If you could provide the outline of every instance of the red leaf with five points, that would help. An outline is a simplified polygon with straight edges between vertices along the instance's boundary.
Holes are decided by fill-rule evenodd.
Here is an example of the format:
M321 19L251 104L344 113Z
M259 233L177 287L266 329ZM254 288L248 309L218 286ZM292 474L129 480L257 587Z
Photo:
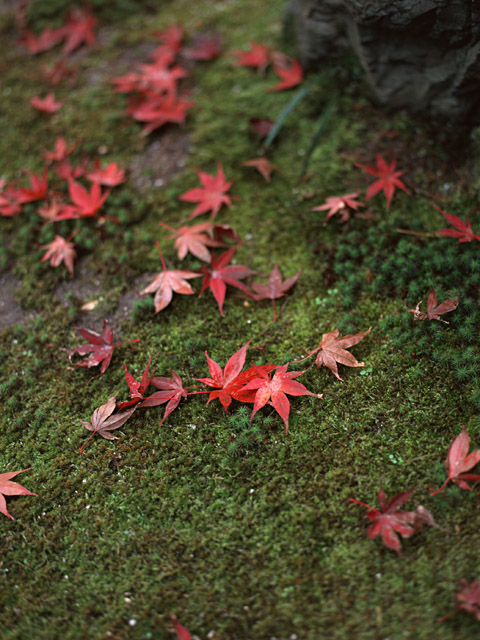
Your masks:
M159 390L143 400L139 406L142 408L158 406L167 403L164 415L159 425L159 428L166 419L177 407L182 399L187 397L187 391L184 389L182 381L179 375L172 371L172 378L162 377L152 377L151 384Z
M206 262L210 262L211 258L211 254L207 247L217 247L226 246L221 241L214 239L211 235L214 229L214 224L209 222L194 225L190 227L183 225L180 229L176 230L163 223L159 223L169 230L174 231L174 235L170 236L170 239L176 238L174 245L177 251L178 258L182 261L189 252L199 259Z
M209 266L202 266L201 271L204 275L200 295L209 287L214 297L217 302L221 315L224 316L223 305L225 298L227 285L233 286L241 290L251 297L251 292L245 284L239 281L242 279L256 273L244 265L228 265L232 259L237 247L233 247L221 255L217 258L214 254Z
M474 240L480 241L480 235L475 234L472 229L469 219L466 217L464 222L458 217L448 213L439 208L438 206L434 205L436 209L442 213L446 219L448 223L452 225L454 229L445 228L436 232L436 235L448 237L457 238L459 243L470 242Z
M29 470L32 468L28 468L23 470L12 472L7 472L0 475L0 513L13 520L13 516L7 511L6 501L4 496L19 495L30 495L37 496L37 494L32 493L18 483L10 481L12 478L19 474Z
M194 293L190 285L186 280L198 277L201 275L192 271L172 270L167 270L159 244L157 241L157 245L160 255L163 269L147 287L140 292L140 295L145 295L151 293L155 293L154 301L155 309L155 314L167 307L170 303L173 296L173 292L190 295Z
M110 193L109 189L102 193L100 185L96 182L92 184L90 191L88 191L79 183L72 179L68 182L70 198L75 205L65 205L65 212L60 219L66 219L92 217L100 210Z
M264 285L256 282L252 282L251 287L254 292L254 299L259 300L268 299L272 300L274 317L272 321L276 322L276 316L275 299L277 299L284 296L289 289L294 285L300 276L301 270L300 270L294 275L282 282L282 275L277 265L275 264L273 269L269 276L269 281L267 285Z
M125 181L125 170L119 167L117 163L111 163L104 169L101 168L98 158L95 161L95 170L88 173L85 175L90 181L104 186L111 187L117 186Z
M322 340L318 347L311 352L307 357L312 355L318 353L315 364L319 368L323 365L330 369L339 380L343 381L338 372L337 362L347 366L354 367L364 366L364 362L358 362L352 354L345 350L355 345L363 339L371 330L371 326L367 331L356 334L350 334L339 339L339 329L322 335Z
M441 492L450 480L457 484L462 489L470 490L471 488L466 481L476 481L480 480L480 474L466 473L480 462L480 448L468 454L470 439L465 427L464 426L461 432L450 445L445 464L447 474L447 478L441 487L429 495L433 496Z
M230 357L223 371L219 365L209 357L208 353L205 352L211 378L195 379L210 387L220 389L210 393L207 405L214 399L218 398L226 412L232 400L232 392L236 391L245 384L245 381L237 382L245 362L247 349L251 341L250 339L240 350Z
M91 330L77 327L75 328L88 342L88 344L84 344L74 348L68 352L69 359L72 365L79 367L92 367L102 363L100 375L104 374L109 365L115 348L123 345L123 343L114 344L112 329L108 326L108 322L105 318L102 333L100 334ZM73 362L71 358L75 355L82 356L89 354L88 357L78 362ZM134 343L139 342L139 340L133 340L128 343Z
M396 187L401 188L405 193L410 194L407 188L399 178L404 172L395 170L396 164L396 158L389 165L378 153L376 157L377 167L355 163L355 165L378 179L369 186L366 195L366 202L382 190L386 196L387 204L387 211L389 211L391 203Z
M53 92L50 92L45 98L41 98L37 96L30 99L30 103L32 107L41 112L46 113L53 113L59 110L62 106L63 102L59 101L55 101L55 98Z
M432 320L437 320L449 324L448 322L439 317L441 315L456 309L458 305L458 297L446 300L437 305L437 294L433 287L432 287L429 294L427 302L427 313L421 312L420 309L420 305L422 301L418 302L415 309L408 309L409 312L413 313L415 321L423 321L427 319Z
M286 60L284 64L274 64L274 72L280 77L281 81L272 87L268 89L269 92L290 89L300 84L303 79L303 70L300 64L296 59L292 59L289 64Z
M256 68L262 73L268 65L270 60L269 50L267 46L251 41L250 44L250 51L234 51L233 54L237 59L235 65L240 67L241 66Z
M54 240L45 246L41 246L41 248L47 250L41 261L42 262L49 260L52 267L58 267L63 261L70 272L72 277L74 277L74 269L73 264L76 254L74 247L74 243L69 241L69 238L66 239L61 236L56 235Z
M197 202L199 203L189 217L191 219L211 210L211 218L215 218L223 203L227 206L231 206L231 198L225 194L232 185L232 181L226 181L222 165L219 162L216 176L211 175L200 171L196 171L202 185L202 187L193 189L186 192L180 196L180 200L188 202Z
M131 400L117 403L117 408L120 410L136 404L145 399L144 395L153 378L153 373L149 378L149 369L151 362L151 356L145 368L140 382L135 379L128 371L126 363L124 366L125 368L125 377L129 388Z
M80 421L87 430L92 431L92 435L87 440L80 449L81 454L85 446L96 433L108 440L118 439L109 432L120 428L131 416L137 407L130 409L122 413L111 415L115 409L116 405L116 394L107 401L108 402L94 410L92 415L91 422L85 421Z
M289 416L290 404L286 394L297 396L307 395L320 398L323 397L307 390L305 386L292 379L303 374L306 371L296 372L287 372L288 363L287 365L278 366L272 378L260 368L257 368L259 377L250 381L243 389L243 391L256 390L253 409L250 421L251 422L258 410L264 406L269 402L273 406L284 422L287 435L289 426L288 421Z
M174 95L168 95L145 100L132 106L128 109L128 113L136 120L148 123L142 131L142 135L145 136L168 123L181 124L185 122L187 112L194 104Z
M363 207L365 205L356 199L360 193L356 192L354 193L347 194L340 196L336 196L328 197L323 205L312 208L311 211L327 211L327 214L325 218L324 225L326 225L331 217L336 214L340 214L341 222L347 222L350 218L350 214L352 210L357 211L359 207Z

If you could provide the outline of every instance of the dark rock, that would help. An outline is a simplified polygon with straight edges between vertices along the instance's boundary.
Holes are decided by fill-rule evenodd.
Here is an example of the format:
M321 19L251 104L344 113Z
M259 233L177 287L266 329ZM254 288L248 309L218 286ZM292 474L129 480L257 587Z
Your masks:
M480 2L474 0L291 0L286 11L286 27L293 32L300 60L304 66L313 67L325 64L325 59L340 48L349 47L357 54L380 103L429 115L438 115L459 120L471 117L478 120L480 101Z

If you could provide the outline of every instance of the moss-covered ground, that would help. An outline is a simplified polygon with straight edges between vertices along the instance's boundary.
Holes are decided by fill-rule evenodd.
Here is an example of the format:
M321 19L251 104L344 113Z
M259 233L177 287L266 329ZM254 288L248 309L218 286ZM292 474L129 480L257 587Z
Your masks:
M187 82L196 103L183 130L191 142L184 169L166 185L139 191L130 180L112 192L106 211L120 218L124 225L81 226L78 273L93 287L100 306L88 315L64 266L54 269L41 262L43 244L53 239L51 224L41 228L33 204L15 219L0 218L1 267L20 282L15 296L30 317L1 332L0 468L31 470L17 479L39 497L9 498L8 505L16 520L0 519L0 635L6 639L170 639L170 611L198 637L238 640L477 639L480 623L464 612L441 624L437 621L452 609L459 579L475 580L479 572L478 488L468 493L452 485L433 499L428 494L446 478L443 465L450 442L466 424L474 448L480 447L478 374L479 280L478 243L458 244L454 239L400 234L398 228L427 233L446 226L431 200L480 229L474 139L454 126L424 121L374 106L356 61L337 59L318 74L318 84L285 122L268 156L280 170L269 183L242 162L257 156L258 143L249 130L249 117L277 117L294 94L265 92L276 80L234 66L229 52L255 40L280 49L283 2L180 0L138 10L106 15L99 46L74 56L81 69L75 87L60 85L55 94L66 103L54 117L34 114L28 99L47 90L39 70L56 59L56 51L34 58L17 44L12 14L2 13L0 175L12 181L23 168L42 170L42 153L62 134L93 155L102 146L108 159L127 166L165 133L141 138L139 126L124 117L125 97L113 93L109 79L145 60L144 43L155 42L151 32L181 22L189 34L202 30L224 36L224 54L215 62L195 65ZM264 408L249 425L249 407L235 405L229 415L203 395L189 397L159 430L160 410L138 411L111 443L96 436L80 456L79 447L88 435L80 423L115 392L127 398L123 362L139 377L150 355L157 376L176 370L188 384L207 374L204 350L222 364L250 338L249 363L286 362L313 350L327 331L358 332L373 326L372 333L351 351L366 364L363 369L341 368L342 384L326 369L312 368L299 380L325 398L292 398L289 436L273 408ZM297 285L283 302L275 325L270 304L247 302L229 290L222 319L212 296L176 296L167 310L154 315L151 301L136 302L127 317L118 313L118 300L129 295L143 276L161 270L155 240L161 241L168 264L181 266L160 221L178 227L193 209L177 197L198 184L193 168L213 173L220 161L238 199L216 219L232 225L244 240L236 254L237 261L265 274L278 262L285 277L303 269ZM422 503L445 530L426 528L403 544L403 558L366 536L366 510L348 501L353 497L374 505L380 486L390 495L415 486L410 508ZM382 195L368 203L373 218L323 224L324 214L309 210L331 196L365 189L371 181L353 163L373 164L375 153L397 159L412 194L396 193L389 213ZM74 326L100 327L104 316L113 322L117 338L142 342L117 349L105 376L91 380L93 370L71 368L65 350L81 343ZM407 310L426 297L434 285L441 300L458 294L460 302L449 323L415 323ZM334 113L311 158L306 178L299 174L321 110L335 96ZM45 3L46 11L31 14L41 28L55 3ZM74 229L66 223L55 230L66 234Z

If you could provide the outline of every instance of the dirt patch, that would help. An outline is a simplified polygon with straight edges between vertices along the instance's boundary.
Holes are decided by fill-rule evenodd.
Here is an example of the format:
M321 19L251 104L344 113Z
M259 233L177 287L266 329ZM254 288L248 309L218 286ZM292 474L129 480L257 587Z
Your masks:
M162 133L160 138L149 144L143 152L134 158L129 167L131 179L137 190L143 191L157 187L162 187L170 180L182 171L185 165L190 143L190 139L186 133L174 127L167 129Z
M119 297L117 307L113 315L115 324L120 324L129 317L134 304L138 301L144 298L137 293L143 289L152 281L156 274L152 273L145 273L135 279L131 286L130 290L125 292Z
M15 293L16 288L21 285L21 281L9 272L0 274L0 331L14 325L23 323L26 319L35 315L26 311L17 303Z

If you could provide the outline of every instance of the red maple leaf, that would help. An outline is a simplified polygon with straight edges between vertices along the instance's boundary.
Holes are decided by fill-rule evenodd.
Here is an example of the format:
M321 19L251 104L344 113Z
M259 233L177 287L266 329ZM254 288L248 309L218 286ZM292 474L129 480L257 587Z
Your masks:
M93 30L98 21L88 10L75 9L69 14L67 22L60 30L65 38L64 49L64 53L68 54L72 52L83 44L92 45L96 43L96 37Z
M327 214L325 218L324 225L326 225L331 217L336 214L339 214L341 218L341 222L347 222L350 218L350 211L357 211L359 207L363 207L364 204L356 200L359 194L358 191L354 193L347 194L340 196L336 196L328 197L323 205L312 208L311 211L327 211Z
M129 419L136 409L136 406L124 412L111 415L115 409L116 405L116 393L106 403L95 409L90 422L86 421L80 421L87 430L92 431L91 435L80 448L80 453L83 453L83 449L93 436L97 433L105 439L110 440L119 439L111 434L111 431L118 429Z
M268 46L250 41L250 51L235 51L231 53L237 58L236 62L236 66L244 66L253 68L257 68L260 72L264 72L270 61L270 56Z
M18 483L10 481L11 479L18 475L31 469L31 467L26 469L18 471L0 474L0 513L1 513L11 519L14 519L12 515L7 511L6 501L4 496L21 495L30 495L37 496L37 494L32 493Z
M70 155L77 145L75 144L70 147L68 147L65 137L58 137L55 143L54 151L47 151L43 153L44 158L50 163L55 162L62 162L69 155Z
M137 83L137 88L143 91L151 89L157 94L161 94L176 95L177 91L178 81L182 78L188 77L189 73L182 67L178 65L170 68L164 64L164 59L160 59L152 64L144 64L138 65L140 72Z
M79 367L89 367L96 366L102 362L100 375L103 375L110 364L114 349L124 344L124 342L114 344L112 331L108 324L108 320L104 319L103 329L101 334L86 328L74 327L88 342L68 351L68 356L72 365ZM89 355L81 361L73 362L71 358L75 355L86 356L88 353ZM128 344L140 342L136 339L128 342Z
M31 32L25 29L20 40L20 44L24 45L31 54L34 55L48 50L52 48L62 41L64 36L62 28L58 29L53 29L47 26L38 36Z
M303 70L301 64L295 59L293 59L289 62L285 60L285 64L274 64L274 72L280 77L281 81L272 87L268 89L269 92L290 89L300 84L303 79Z
M343 381L338 372L337 362L344 365L352 367L357 367L364 366L364 362L358 362L352 354L345 350L357 344L371 331L371 326L367 331L356 334L350 334L339 339L339 329L323 335L319 346L310 353L307 358L316 353L318 353L315 364L319 368L323 365L330 369L335 376L341 381Z
M409 312L413 313L415 321L423 321L427 319L432 320L437 320L449 324L448 322L439 317L441 315L456 309L458 305L458 297L444 301L437 306L437 295L435 289L432 287L429 294L427 302L427 313L421 312L420 309L420 305L422 301L418 302L415 309L408 309Z
M203 34L199 34L195 38L192 46L184 49L182 54L185 58L197 61L208 61L217 58L221 50L222 40L221 36L209 37Z
M88 191L80 184L71 178L68 184L70 197L74 205L65 205L65 211L59 219L68 219L92 217L101 209L110 192L108 189L102 194L100 185L96 182L92 184L90 191Z
M55 101L55 98L53 92L50 92L45 98L41 98L37 96L30 99L30 103L32 107L41 112L50 114L55 112L59 110L62 106L63 102L59 101Z
M254 292L254 299L259 300L268 299L272 300L273 308L273 321L276 322L276 313L275 300L284 296L289 289L295 284L301 272L301 269L294 275L282 282L282 275L277 265L275 264L269 276L269 281L267 285L264 285L256 282L252 282L251 287Z
M152 377L151 384L159 390L143 400L139 407L144 408L158 406L166 403L167 405L165 409L164 416L159 424L159 428L166 419L178 406L182 398L186 398L188 394L184 387L181 379L179 375L172 371L172 378L162 377Z
M29 172L30 188L20 188L18 191L17 201L22 204L44 199L48 190L48 171L46 166L43 173L43 177Z
M209 357L208 353L205 350L205 354L207 361L211 378L201 378L196 380L205 384L218 390L210 392L207 405L214 399L218 398L227 413L232 400L232 393L238 390L246 384L245 380L238 380L245 362L247 349L251 341L250 339L241 349L231 356L226 365L223 371L219 365Z
M48 202L42 207L37 210L37 212L47 223L56 222L60 219L62 214L64 210L65 204L61 199L55 197L49 202Z
M74 168L70 163L69 159L64 159L55 166L55 173L62 179L67 181L76 180L84 175L85 173L88 162L88 159L83 160L81 164Z
M470 583L463 579L460 582L460 591L455 594L457 602L457 606L454 611L440 619L440 623L444 621L462 610L472 614L480 622L480 578L478 578Z
M101 168L98 158L95 161L95 169L85 175L91 181L107 187L113 187L117 186L125 181L125 170L119 167L117 163L111 163L104 169Z
M288 364L277 367L272 378L261 368L257 368L258 377L250 381L244 386L242 391L256 390L254 401L254 405L250 420L251 423L258 410L270 402L284 422L287 435L289 426L288 421L289 416L290 404L286 394L297 396L307 395L320 398L323 397L307 390L305 386L292 379L303 374L306 371L296 372L287 372Z
M66 239L61 236L56 235L54 240L46 245L39 247L47 251L46 252L41 261L42 262L49 260L52 267L58 267L63 262L64 262L71 274L72 278L74 277L74 271L73 262L76 256L76 254L73 243L69 241L72 236Z
M480 474L466 473L480 462L480 448L468 454L470 439L465 427L464 426L461 432L450 445L445 464L447 474L447 478L441 487L429 495L433 496L441 492L450 480L457 484L462 489L470 490L471 488L466 481L474 482L480 480Z
M129 372L126 364L124 365L125 369L125 377L129 388L131 400L117 403L117 408L120 410L136 404L145 399L144 395L153 378L153 373L149 378L149 369L151 362L151 357L150 356L139 383Z
M400 512L399 510L410 498L414 489L397 494L388 502L384 490L380 489L378 496L380 511L361 501L351 498L350 501L370 509L366 516L373 522L367 529L367 538L372 539L380 534L384 545L401 555L401 542L399 534L404 538L409 538L424 525L430 525L438 528L429 511L420 505L415 512Z
M193 640L191 635L187 628L180 624L176 616L171 612L170 616L174 625L174 630L171 632L177 634L176 640Z
M244 265L228 265L232 259L237 247L233 247L221 255L217 258L213 253L211 262L209 266L203 265L201 271L204 275L200 295L209 287L214 297L217 302L221 315L224 316L223 305L225 298L227 285L233 286L241 290L251 297L251 292L245 284L239 281L242 279L256 273Z
M168 123L181 124L185 122L187 112L194 104L174 95L168 95L166 96L143 99L140 103L134 104L128 109L128 113L136 120L149 123L142 129L142 135L145 136Z
M366 202L382 190L386 196L387 204L387 211L389 211L391 203L396 187L401 188L405 193L410 194L407 188L399 178L404 172L395 170L396 164L396 158L389 165L378 153L376 156L377 167L355 163L355 165L378 179L369 186L366 195Z
M244 166L255 167L258 171L264 178L266 182L270 182L272 170L279 170L275 165L273 165L266 157L262 156L242 163Z
M472 229L470 221L466 216L465 223L458 217L448 213L439 208L438 206L434 205L437 210L441 212L449 223L455 228L453 229L446 228L436 232L437 235L442 236L457 238L459 243L470 242L474 240L480 241L480 235L475 234Z
M190 295L194 293L190 285L186 280L198 277L201 275L192 271L174 270L167 270L161 249L157 241L157 246L160 253L163 271L155 277L151 284L141 291L139 295L145 295L151 293L155 293L154 301L155 309L155 314L167 307L170 303L173 296L173 292Z
M211 175L197 170L196 172L203 187L193 189L186 192L180 196L180 200L188 202L197 202L199 203L189 217L191 219L211 210L211 218L215 218L223 203L227 206L231 206L231 198L225 194L232 185L232 181L226 181L223 167L219 162L216 176Z
M215 227L211 222L202 223L191 226L182 226L180 229L176 230L164 223L160 222L162 226L174 232L170 239L176 238L174 245L177 251L178 258L182 260L186 257L187 253L190 253L199 259L206 262L210 262L211 258L211 254L207 247L218 247L225 246L223 242L215 239L211 235Z

